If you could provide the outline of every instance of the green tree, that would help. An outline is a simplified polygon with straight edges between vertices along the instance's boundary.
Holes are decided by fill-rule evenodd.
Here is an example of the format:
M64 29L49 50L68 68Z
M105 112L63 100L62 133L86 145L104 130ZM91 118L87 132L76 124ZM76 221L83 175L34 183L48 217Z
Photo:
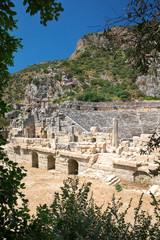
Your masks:
M27 201L21 191L25 185L20 182L26 174L22 167L18 167L16 163L14 163L8 159L4 153L2 145L6 143L1 134L0 135L0 162L2 163L0 166L0 239L5 239L9 240L16 239L24 239L25 234L27 227L27 223L30 217L29 217L27 205ZM10 78L10 75L8 71L8 66L14 66L14 59L13 54L17 51L19 47L22 47L21 40L12 35L13 30L17 29L16 22L17 24L16 13L14 10L15 4L10 0L1 0L0 3L0 119L4 119L5 114L8 110L7 105L3 100L3 96L8 82ZM23 3L26 7L26 11L31 15L33 15L40 11L40 19L42 25L46 26L47 22L54 19L57 20L60 13L63 9L60 2L59 4L54 0L47 0L49 1L41 0L24 0ZM18 207L18 198L20 198L22 202L22 206Z
M160 0L131 0L125 10L125 14L111 19L106 18L106 23L104 27L110 29L107 31L105 31L106 36L108 37L113 46L118 47L122 46L125 49L128 56L128 59L133 66L139 69L142 73L147 73L150 67L156 70L157 64L158 59L159 61L160 43L159 39L160 33ZM118 28L113 26L121 24Z
M146 146L146 149L141 149L141 154L149 154L153 152L158 149L160 149L160 137L157 133L156 131L155 131L150 138ZM159 160L154 162L159 165L157 167L155 170L150 170L150 173L155 176L158 176L160 173L160 157Z

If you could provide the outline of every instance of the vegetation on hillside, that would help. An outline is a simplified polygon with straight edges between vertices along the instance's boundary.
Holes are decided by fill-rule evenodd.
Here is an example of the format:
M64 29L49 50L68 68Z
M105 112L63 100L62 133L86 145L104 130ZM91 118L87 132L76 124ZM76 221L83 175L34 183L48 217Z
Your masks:
M144 93L140 90L138 85L135 83L137 76L141 74L138 69L131 67L127 60L126 53L123 48L112 49L106 42L106 36L102 34L94 34L86 34L81 40L85 40L82 48L76 51L74 57L64 60L54 61L50 61L39 64L34 64L12 75L6 94L9 103L13 103L18 102L24 99L25 88L27 84L32 83L36 85L45 84L45 77L49 77L49 72L47 68L58 71L51 82L52 87L57 94L53 96L55 102L59 103L66 100L76 100L96 102L103 101L119 100L150 99L158 100L158 97L146 97ZM62 76L64 72L67 79L71 81L75 79L74 83L69 89L63 88ZM62 89L61 94L57 89L56 84L58 81ZM41 76L41 84L36 76ZM95 39L96 37L96 41L102 40L96 44Z

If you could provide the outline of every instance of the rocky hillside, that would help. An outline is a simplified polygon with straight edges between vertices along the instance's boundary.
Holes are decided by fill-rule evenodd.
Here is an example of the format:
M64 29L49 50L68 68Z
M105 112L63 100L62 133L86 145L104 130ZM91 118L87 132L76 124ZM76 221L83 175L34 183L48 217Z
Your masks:
M102 33L91 33L84 36L79 40L75 51L69 59L56 61L50 61L32 65L12 75L6 94L6 98L9 103L14 103L22 101L24 98L24 93L27 85L31 83L37 86L44 98L47 95L55 103L59 103L68 100L95 101L96 102L114 100L155 99L159 99L160 93L160 72L158 71L158 75L141 76L137 69L131 69L126 60L125 52L121 49L113 50L106 36Z

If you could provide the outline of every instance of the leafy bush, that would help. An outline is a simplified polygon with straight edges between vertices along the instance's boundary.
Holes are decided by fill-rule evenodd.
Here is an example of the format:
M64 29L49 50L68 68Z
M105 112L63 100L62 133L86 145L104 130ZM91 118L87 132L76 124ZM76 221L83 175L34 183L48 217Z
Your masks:
M85 79L81 74L79 77L78 75L78 80L82 83L86 82L85 81Z
M0 129L2 127L6 127L10 125L10 124L9 120L3 117L1 117L0 120Z
M84 51L81 55L80 57L83 58L90 57L91 55L92 54L88 51Z
M112 97L108 94L105 94L105 101L112 101Z
M46 67L45 69L44 67L43 72L47 74L48 73L49 73L48 69Z
M33 80L33 84L37 86L39 85L39 80L35 78Z
M84 93L77 96L77 100L84 101L93 102L97 102L104 101L105 99L104 95L100 93L98 93L94 91L90 91L88 92L84 92Z
M55 99L52 101L54 105L56 103L59 104L60 102L60 98L56 99Z
M137 99L138 98L142 98L141 97L143 98L144 97L144 93L140 90L138 90L136 94Z
M26 172L25 172L23 167L18 167L17 164L9 160L3 152L2 148L0 147L1 152L0 153L0 158L2 165L1 163L0 170L0 239L23 239L25 233L27 228L28 221L30 217L28 213L29 211L27 206L28 200L24 199L24 194L21 192L24 187L24 183L21 182L24 176L25 177L26 176ZM18 203L20 199L22 203L18 208ZM1 141L2 143L2 139L0 135Z
M124 211L119 211L123 204L120 199L116 200L114 195L106 210L102 211L102 206L98 207L95 203L92 194L90 198L89 197L91 183L84 183L79 189L79 182L77 178L74 179L68 178L64 183L60 193L55 193L53 202L49 208L45 205L37 207L37 214L28 227L28 240L31 234L36 237L32 239L54 239L58 240L62 239L67 240L81 240L85 239L96 240L98 239L103 240L108 240L112 239L116 240L147 239L159 239L160 233L159 223L160 219L159 213L160 209L156 200L153 195L154 205L154 210L155 218L152 223L152 217L145 210L141 210L143 194L139 200L139 204L135 210L133 225L132 223L124 221L131 204L132 199Z
M56 73L55 78L57 81L61 81L61 77L57 74Z
M67 96L74 96L76 94L71 90L69 91L67 91L65 92Z
M160 100L160 97L154 96L147 96L143 99L148 100Z
M91 82L91 86L97 86L104 87L108 87L112 84L107 80L105 80L98 78L100 79L93 79Z
M73 73L72 72L68 72L67 77L68 79L73 77Z
M122 190L122 186L120 184L116 184L115 189L119 192Z
M130 100L131 98L131 96L129 92L121 90L121 91L118 92L118 96L121 100L125 101L126 100Z

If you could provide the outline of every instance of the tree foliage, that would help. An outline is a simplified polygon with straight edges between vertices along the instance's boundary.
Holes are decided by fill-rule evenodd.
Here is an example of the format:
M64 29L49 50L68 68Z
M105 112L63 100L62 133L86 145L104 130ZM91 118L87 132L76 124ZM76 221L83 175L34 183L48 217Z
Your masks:
M106 31L106 34L110 41L114 46L123 46L126 50L127 55L128 53L128 59L130 59L130 63L141 70L142 73L147 73L150 67L156 70L157 64L158 59L159 61L160 43L159 39L160 33L160 0L131 0L127 7L125 10L125 14L112 19L106 18L106 23L105 27L108 27L109 31ZM119 27L113 27L118 24L123 24Z
M73 179L69 178L65 180L60 193L55 193L53 202L49 208L47 205L38 206L37 211L37 215L31 222L28 229L28 234L31 234L37 237L32 239L54 239L58 240L62 239L69 240L81 240L86 239L95 240L99 239L104 240L108 240L112 239L116 240L145 239L159 239L160 229L160 210L156 199L152 195L154 202L154 220L152 223L152 217L146 211L140 210L143 202L143 194L141 197L138 205L135 209L133 223L126 222L125 218L131 206L132 199L124 211L120 211L123 204L120 199L116 200L114 195L112 200L104 211L102 211L102 206L98 207L95 203L92 195L89 194L90 192L91 183L85 183L79 188L79 181L77 178Z
M40 12L40 19L42 20L39 22L45 26L46 26L48 21L50 21L54 19L57 21L60 14L63 10L62 5L61 3L57 3L56 0L50 0L48 1L44 0L38 1L40 0L24 0L23 4L28 6L26 12L31 14L30 15L38 14L36 13Z
M29 218L28 210L27 205L28 200L25 199L22 193L22 189L24 188L24 184L21 181L26 174L23 168L17 166L17 163L14 163L7 158L1 146L6 143L1 134L0 135L0 200L0 239L24 239L24 235L26 231ZM8 70L8 66L13 66L14 60L13 54L17 51L19 47L22 47L21 40L12 35L13 30L17 29L17 25L16 13L14 9L15 5L11 0L1 0L0 3L0 119L4 119L5 114L8 109L7 105L3 99L3 96L9 80L10 76ZM26 12L29 12L30 15L35 15L39 10L40 12L41 23L46 26L47 21L54 20L52 19L58 20L59 13L63 10L61 3L58 3L54 0L50 0L46 1L42 0L24 0L23 4L27 6ZM21 206L18 206L18 200L21 201ZM2 129L0 126L0 130Z
M149 154L155 151L160 149L160 137L157 133L156 131L155 131L150 138L146 146L146 149L141 149L141 154ZM160 159L157 161L156 159L155 164L157 164L158 165L156 169L152 170L150 170L150 174L152 174L154 176L158 176L160 173Z

